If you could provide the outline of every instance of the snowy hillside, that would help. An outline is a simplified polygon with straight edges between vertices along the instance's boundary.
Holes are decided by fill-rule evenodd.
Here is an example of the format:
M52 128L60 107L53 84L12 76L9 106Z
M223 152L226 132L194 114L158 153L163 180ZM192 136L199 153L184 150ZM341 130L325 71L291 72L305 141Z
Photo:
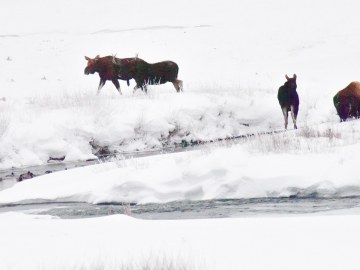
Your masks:
M359 56L357 32L360 20L356 12L356 0L333 4L326 1L248 1L182 1L175 4L165 1L105 1L101 5L96 1L74 1L70 4L40 0L32 1L31 8L25 0L6 1L0 12L1 33L0 41L0 169L46 163L50 157L65 157L66 161L93 159L96 151L88 142L94 142L99 146L109 146L111 151L133 151L159 148L186 140L209 140L283 128L282 117L276 97L278 87L284 83L286 74L297 74L300 99L299 127L309 126L314 127L321 123L336 123L338 119L332 103L333 95L353 80L357 80L359 72ZM120 96L111 83L107 83L98 97L96 91L99 80L97 74L85 76L83 72L86 64L84 56L107 55L115 54L119 57L131 57L137 54L150 63L169 59L177 62L180 68L179 76L184 82L184 93L177 94L171 84L150 87L148 96L139 91L133 95L134 80L129 88L124 81L120 82L124 95Z

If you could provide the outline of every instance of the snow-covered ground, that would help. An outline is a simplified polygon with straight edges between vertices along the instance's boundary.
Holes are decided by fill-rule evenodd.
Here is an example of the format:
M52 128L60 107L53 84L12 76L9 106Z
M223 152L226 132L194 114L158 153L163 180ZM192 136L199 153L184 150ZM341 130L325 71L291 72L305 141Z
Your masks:
M297 74L300 99L299 127L338 121L332 102L332 96L359 75L358 59L360 53L357 47L359 22L356 0L330 4L326 1L250 1L183 1L174 3L161 0L149 1L105 1L100 4L96 1L74 1L67 5L54 1L36 0L31 2L16 0L5 2L0 11L1 34L0 41L0 169L43 164L51 157L65 157L65 161L94 158L90 141L117 151L131 151L153 149L187 140L205 140L228 137L260 131L283 128L282 115L276 98L277 90L285 81L285 74ZM184 82L184 93L177 94L171 84L151 87L149 95L145 95L139 91L133 96L134 81L129 88L123 80L121 86L124 93L121 97L109 81L97 97L98 74L85 76L83 71L86 65L84 56L107 55L115 54L119 57L130 57L138 54L150 63L168 59L177 62L180 68L179 76Z
M88 270L101 269L107 270L120 269L166 269L170 270L187 269L211 270L220 269L303 269L359 269L358 251L360 216L291 217L273 218L255 218L167 221L152 221L138 220L125 216L110 216L96 219L74 220L55 219L47 216L31 216L20 214L9 213L0 215L1 236L0 255L0 268L17 270L28 269Z
M5 0L0 10L0 169L45 164L50 157L65 157L65 162L95 158L90 141L118 152L157 149L183 141L217 139L283 128L283 119L276 97L278 87L284 83L286 74L297 74L300 109L298 121L299 130L251 137L234 143L219 144L194 151L113 162L46 175L22 182L0 192L0 204L40 201L133 202L139 203L222 198L240 198L298 196L344 197L360 195L360 180L356 169L360 158L360 122L355 120L340 124L332 102L334 94L359 77L360 66L358 1L353 0L337 1L313 0L293 1L277 0L169 1L161 0L107 1L81 0L67 2L40 0ZM355 215L291 217L172 221L143 221L121 216L76 220L60 220L55 217L3 212L0 216L0 269L141 269L150 264L172 266L164 269L360 269L357 257L359 217ZM184 80L184 93L177 94L171 84L150 87L148 96L141 92L132 93L133 81L129 87L122 81L122 97L108 81L98 97L96 91L99 80L98 75L84 76L85 56L117 54L117 58L137 55L149 62L173 60L180 66L179 79Z
M334 125L332 129L318 127L315 131L310 129L273 135L261 136L241 141L237 144L222 144L193 151L122 160L49 174L21 182L10 188L0 192L0 204L49 201L56 202L121 203L163 203L171 201L188 200L233 199L271 197L306 197L310 196L329 197L360 196L360 178L355 169L360 158L359 152L360 126L355 120L341 125Z

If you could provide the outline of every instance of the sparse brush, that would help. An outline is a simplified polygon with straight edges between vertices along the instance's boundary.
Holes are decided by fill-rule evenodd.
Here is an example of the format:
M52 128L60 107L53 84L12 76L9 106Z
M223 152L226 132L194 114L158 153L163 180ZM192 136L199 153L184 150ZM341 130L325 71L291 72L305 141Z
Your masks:
M106 262L100 261L98 262L88 263L81 265L70 265L64 268L59 265L51 268L48 268L44 266L37 268L43 270L48 269L55 269L60 270L64 269L69 270L127 270L199 270L204 268L195 265L189 262L184 262L179 260L173 259L169 259L165 257L156 257L154 258L150 258L142 260L139 262L116 262L111 260Z
M5 134L8 129L8 128L10 124L10 116L6 113L0 111L0 138Z
M340 132L330 127L324 129L306 126L297 131L262 135L257 135L248 139L249 148L253 151L258 151L264 153L273 152L277 153L298 152L319 152L327 150L334 146L349 143L349 140L346 142L342 140L342 136Z
M337 131L332 128L331 127L324 130L317 129L307 126L306 126L299 130L299 134L301 137L308 138L329 138L330 140L335 139L341 139L341 133Z

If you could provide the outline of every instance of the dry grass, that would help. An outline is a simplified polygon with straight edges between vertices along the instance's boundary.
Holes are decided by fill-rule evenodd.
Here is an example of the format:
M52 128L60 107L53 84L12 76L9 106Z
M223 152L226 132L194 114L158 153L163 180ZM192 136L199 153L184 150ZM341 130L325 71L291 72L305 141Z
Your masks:
M46 270L50 269L63 270L63 269L70 270L197 270L205 268L191 264L191 262L184 262L179 260L173 259L169 259L166 257L156 257L154 258L150 258L142 260L139 262L126 262L106 261L99 260L99 262L91 262L85 263L81 265L75 264L71 265L70 263L65 267L58 265L54 265L51 267L45 266L41 266L37 268L40 270Z
M318 152L329 151L333 147L343 145L350 142L348 141L343 141L341 132L331 127L325 128L310 127L306 126L296 131L290 131L268 135L258 135L248 139L248 146L251 151L266 153L272 152L279 153L289 153Z
M315 128L307 126L301 128L298 133L299 136L305 138L328 138L329 140L340 139L342 138L341 133L337 130L332 129L334 128L327 128L324 130L322 130Z
M0 138L5 134L9 127L11 118L8 108L5 108L5 105L4 107L0 107Z

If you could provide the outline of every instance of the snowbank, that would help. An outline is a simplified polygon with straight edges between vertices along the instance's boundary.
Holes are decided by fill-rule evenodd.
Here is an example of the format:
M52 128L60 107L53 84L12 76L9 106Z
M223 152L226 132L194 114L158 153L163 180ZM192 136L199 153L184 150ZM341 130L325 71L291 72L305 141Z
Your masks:
M115 202L122 203L161 203L179 200L200 200L228 198L291 197L289 196L304 197L312 196L319 197L360 196L360 179L355 169L360 158L360 146L359 142L360 125L356 120L340 126L323 125L322 128L308 129L272 135L265 135L240 141L239 144L221 144L194 151L123 160L49 174L21 182L10 188L0 192L0 204L19 203L39 201L73 201L95 203Z
M186 93L179 94L162 92L151 94L146 97L141 93L114 98L89 96L84 94L80 95L60 96L53 95L37 98L30 104L21 102L10 107L5 112L6 127L0 139L0 169L15 166L45 164L50 157L65 157L65 161L83 160L95 158L94 153L98 150L91 146L106 147L112 152L127 152L159 149L186 141L204 141L230 137L238 135L267 130L264 126L259 125L259 115L268 113L268 107L251 116L251 112L243 113L253 98L247 99L241 98L240 94L235 94L230 97L222 97L217 94L204 92L200 94Z
M227 219L168 221L152 221L138 220L125 216L111 216L100 218L73 220L60 220L45 216L31 216L20 214L9 213L0 215L1 228L0 233L1 242L0 249L0 269L26 269L32 270L43 269L163 269L159 266L169 265L166 269L214 269L227 269L231 270L244 269L330 269L358 269L360 265L357 248L360 238L357 232L360 225L360 216L343 216Z

